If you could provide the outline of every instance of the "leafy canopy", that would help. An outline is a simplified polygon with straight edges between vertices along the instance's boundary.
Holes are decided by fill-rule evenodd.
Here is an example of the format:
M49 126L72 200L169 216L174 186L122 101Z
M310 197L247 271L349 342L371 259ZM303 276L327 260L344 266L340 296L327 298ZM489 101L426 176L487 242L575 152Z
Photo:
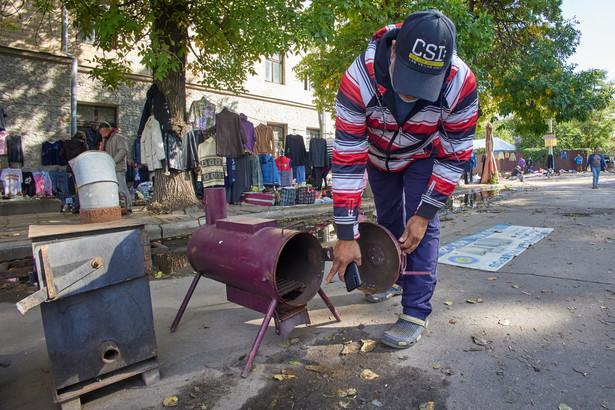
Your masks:
M94 59L98 66L91 74L105 85L114 88L129 81L127 75L134 70L130 58L130 52L136 52L140 60L153 74L156 81L161 81L173 72L190 72L199 78L199 83L205 86L230 90L241 91L248 75L255 74L253 64L264 56L285 52L298 43L299 13L302 7L302 0L253 0L249 1L165 0L133 1L108 0L103 2L95 0L36 0L39 7L48 8L50 4L66 7L71 16L72 24L83 33L94 33L94 41L103 52Z
M365 48L370 37L374 32L388 24L402 22L410 12L432 8L439 9L456 23L458 55L471 67L477 78L481 111L486 119L493 119L496 115L513 116L517 121L517 131L541 136L547 129L547 119L553 118L560 122L572 120L586 121L593 110L602 110L612 98L612 90L600 86L607 76L604 72L595 70L576 73L573 66L565 62L574 53L580 35L573 22L564 20L561 14L561 0L466 0L404 1L372 0L348 1L314 0L302 15L304 20L312 23L303 27L313 35L313 47L298 69L299 75L312 81L316 90L317 104L332 111L335 103L335 94L344 71Z

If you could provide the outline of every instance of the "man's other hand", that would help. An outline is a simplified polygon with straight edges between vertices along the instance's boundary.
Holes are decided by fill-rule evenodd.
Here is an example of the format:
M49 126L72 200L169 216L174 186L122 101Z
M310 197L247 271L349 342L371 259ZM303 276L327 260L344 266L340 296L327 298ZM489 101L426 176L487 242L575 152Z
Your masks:
M423 217L414 214L408 221L404 232L399 240L402 253L410 254L417 248L424 236L429 222L429 220Z

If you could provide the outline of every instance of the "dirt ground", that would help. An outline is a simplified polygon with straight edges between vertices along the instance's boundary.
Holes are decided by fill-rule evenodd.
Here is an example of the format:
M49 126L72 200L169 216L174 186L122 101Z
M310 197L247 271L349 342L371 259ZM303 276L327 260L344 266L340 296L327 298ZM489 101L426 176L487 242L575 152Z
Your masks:
M362 325L352 329L346 329L326 337L310 349L310 354L301 344L292 344L292 338L286 350L268 357L266 365L253 368L252 372L264 372L272 374L272 379L258 394L243 405L241 409L340 409L383 408L387 409L430 408L446 409L447 377L453 374L452 370L436 368L429 372L406 366L392 368L388 359L391 348L377 343L373 351L341 354L346 346L362 345L361 340L368 340L369 336ZM182 409L212 409L221 397L232 393L238 381L236 372L230 372L224 376L187 386L177 396ZM237 371L244 366L244 361L237 359ZM411 397L411 401L400 402L401 397ZM407 394L411 388L412 396Z

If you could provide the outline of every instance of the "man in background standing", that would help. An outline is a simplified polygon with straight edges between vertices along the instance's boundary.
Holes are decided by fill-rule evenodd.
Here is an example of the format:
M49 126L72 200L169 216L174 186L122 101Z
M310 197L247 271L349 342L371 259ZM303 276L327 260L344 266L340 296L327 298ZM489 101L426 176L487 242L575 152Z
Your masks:
M127 158L128 150L125 137L120 134L118 129L111 127L109 123L103 121L99 126L99 131L103 138L102 145L102 150L108 153L115 160L115 170L117 179L119 186L119 193L125 196L127 212L132 212L131 196L126 184L125 176L127 169Z

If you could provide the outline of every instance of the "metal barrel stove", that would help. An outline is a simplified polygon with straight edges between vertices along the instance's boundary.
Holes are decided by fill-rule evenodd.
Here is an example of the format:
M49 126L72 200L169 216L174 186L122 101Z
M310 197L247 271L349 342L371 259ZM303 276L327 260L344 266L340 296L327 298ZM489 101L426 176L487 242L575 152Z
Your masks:
M276 332L285 338L298 325L311 323L305 306L318 293L338 322L341 318L321 288L324 273L325 261L333 259L333 248L323 249L318 239L309 233L286 228L277 228L277 221L243 216L226 218L225 188L208 188L203 191L207 223L195 230L187 246L188 260L197 273L186 295L171 327L171 331L175 331L201 276L226 284L227 300L265 314L265 316L242 373L242 377L247 377L270 321L274 318ZM360 270L364 283L360 290L369 293L377 293L389 289L398 277L403 260L397 242L387 230L375 223L360 223L361 238L359 242L364 259Z

